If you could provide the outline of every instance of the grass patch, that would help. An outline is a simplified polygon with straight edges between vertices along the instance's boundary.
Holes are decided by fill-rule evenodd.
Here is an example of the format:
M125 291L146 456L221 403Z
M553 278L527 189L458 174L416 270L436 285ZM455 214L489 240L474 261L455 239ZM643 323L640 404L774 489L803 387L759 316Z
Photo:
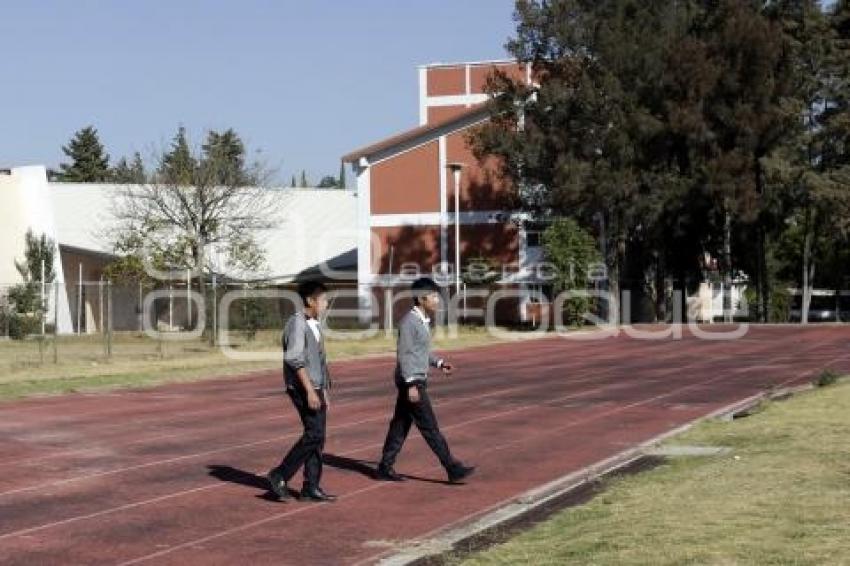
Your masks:
M850 533L850 384L841 382L831 388L814 390L781 403L769 403L763 412L744 420L705 422L670 441L678 444L724 446L734 449L728 456L674 458L645 474L612 480L602 494L584 505L564 510L510 541L464 559L453 557L448 562L467 565L512 564L678 565L683 564L787 564L802 565L847 564Z
M0 400L37 395L49 395L127 387L146 387L165 383L226 377L259 370L280 369L282 361L279 331L261 331L251 341L237 335L231 340L236 350L267 353L271 359L264 361L239 361L229 358L217 347L210 347L205 341L197 340L161 344L141 333L116 333L113 344L113 356L106 359L102 336L79 336L61 337L58 344L59 363L54 364L51 340L41 343L34 341L0 341ZM354 340L326 340L330 362L370 355L386 355L395 353L395 338L382 332L373 337ZM434 348L453 349L489 344L498 341L481 327L460 327L456 336L447 336L441 328L435 331ZM531 338L525 333L511 333L517 339Z

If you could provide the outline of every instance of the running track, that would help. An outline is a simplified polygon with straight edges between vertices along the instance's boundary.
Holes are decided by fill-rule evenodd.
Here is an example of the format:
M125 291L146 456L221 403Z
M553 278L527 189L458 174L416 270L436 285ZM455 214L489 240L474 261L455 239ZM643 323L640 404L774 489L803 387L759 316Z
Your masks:
M805 383L825 367L850 373L850 327L752 327L746 337L733 341L682 340L644 341L621 336L600 341L571 341L555 338L475 348L446 355L458 367L452 379L433 375L431 389L444 432L455 455L480 467L467 486L446 485L441 468L414 430L396 467L411 478L403 484L379 483L367 476L378 454L393 401L391 357L332 364L337 387L331 406L324 485L342 498L333 505L267 500L262 476L300 432L297 418L280 390L280 372L255 373L239 378L108 393L73 395L0 404L0 564L309 564L372 563L393 552L394 544L426 537L445 527L469 521L527 491L769 387Z

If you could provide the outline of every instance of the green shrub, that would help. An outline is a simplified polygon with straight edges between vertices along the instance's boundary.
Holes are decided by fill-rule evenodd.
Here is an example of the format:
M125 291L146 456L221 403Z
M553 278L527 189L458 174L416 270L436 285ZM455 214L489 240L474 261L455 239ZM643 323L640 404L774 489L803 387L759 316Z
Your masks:
M781 323L788 322L790 314L791 296L788 290L790 284L785 282L778 282L771 287L767 321L775 323ZM744 297L747 303L749 320L760 320L761 304L757 301L758 296L755 283L747 286L744 292Z
M41 327L40 317L34 315L15 313L7 313L8 321L9 335L11 339L21 340L32 334L40 333Z
M813 382L816 387L824 387L832 385L837 381L839 377L837 373L830 369L824 369Z

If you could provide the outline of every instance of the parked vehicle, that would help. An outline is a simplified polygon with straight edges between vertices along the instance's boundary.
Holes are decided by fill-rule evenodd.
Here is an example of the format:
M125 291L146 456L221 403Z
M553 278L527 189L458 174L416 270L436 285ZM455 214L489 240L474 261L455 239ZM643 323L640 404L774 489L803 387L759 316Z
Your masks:
M837 322L843 319L839 316L840 304L844 305L846 320L850 320L850 295L833 290L813 289L808 314L808 322L812 323L821 322ZM803 297L802 290L790 289L791 301L789 316L789 322L801 322L802 316L802 301Z

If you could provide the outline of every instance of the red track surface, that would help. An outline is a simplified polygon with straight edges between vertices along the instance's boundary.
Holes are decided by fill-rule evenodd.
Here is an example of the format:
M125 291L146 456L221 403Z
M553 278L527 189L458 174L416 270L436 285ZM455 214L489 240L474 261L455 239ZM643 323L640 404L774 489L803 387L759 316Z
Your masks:
M393 404L392 358L333 363L337 387L331 408L324 485L342 498L333 505L267 501L262 477L300 433L297 417L282 392L279 372L145 390L36 399L0 405L0 564L328 564L372 562L391 551L389 544L424 537L448 525L470 520L530 489L601 460L634 445L771 386L804 383L825 367L850 372L850 329L837 327L753 327L744 338L733 341L682 340L644 341L621 337L583 343L555 338L452 352L448 357L459 368L451 379L433 376L431 390L444 432L456 456L480 466L477 475L465 486L445 485L442 470L414 429L396 468L414 478L402 484L374 482L366 473L378 455Z

